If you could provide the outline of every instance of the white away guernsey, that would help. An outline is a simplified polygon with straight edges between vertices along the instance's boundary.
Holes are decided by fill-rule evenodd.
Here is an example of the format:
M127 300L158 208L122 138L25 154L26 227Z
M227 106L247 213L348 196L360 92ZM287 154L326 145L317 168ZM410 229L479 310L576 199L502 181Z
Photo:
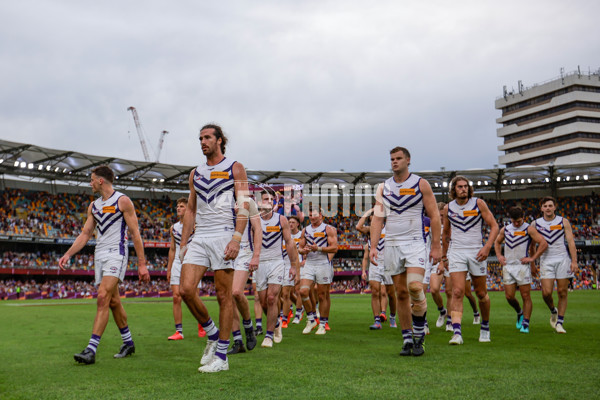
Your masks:
M383 265L384 257L385 243L386 231L386 227L384 226L381 231L380 238L377 244L377 258L378 264ZM371 248L371 243L370 236L369 234L368 243L368 247L370 251Z
M229 235L233 233L235 229L235 192L233 170L233 166L236 161L224 158L221 162L213 166L209 166L205 163L198 166L195 170L193 176L193 183L196 194L196 202L197 208L195 225L195 234L200 237L212 237Z
M402 183L397 183L392 176L383 183L382 198L386 218L386 241L388 245L392 245L397 242L416 241L425 242L425 231L423 221L424 210L423 197L419 187L421 177L411 173L408 178Z
M472 197L463 205L459 205L455 199L448 204L448 217L451 227L451 239L449 248L453 250L468 249L477 249L482 247L483 243L483 235L482 231L483 225L483 219L477 204L477 197Z
M322 223L318 227L314 228L312 225L308 225L304 230L304 235L307 245L315 244L319 247L328 247L328 242L326 229L329 225ZM305 257L306 261L312 263L330 263L327 253L321 252L309 252Z
M548 248L540 257L541 262L547 259L552 259L570 257L570 255L567 249L567 245L564 230L564 221L562 216L556 216L552 221L546 221L543 217L535 220L535 226L537 230L544 238L548 244Z
M302 232L302 231L299 230L296 234L291 234L292 241L293 241L296 247L297 248L298 248ZM287 251L285 241L283 241L283 255L284 259L289 260L289 256Z
M281 215L273 212L272 217L267 220L261 218L262 234L262 246L260 254L260 261L283 259L283 254L282 245L283 239L281 221Z
M522 225L517 228L511 223L505 227L504 232L505 241L504 250L504 255L507 264L521 264L520 260L529 255L529 246L532 240L527 230L530 225L524 222Z
M127 226L122 212L119 208L118 201L125 194L115 191L106 201L101 197L95 200L92 205L92 215L96 223L97 234L95 251L96 255L115 254L119 254L124 256L128 256L128 245Z

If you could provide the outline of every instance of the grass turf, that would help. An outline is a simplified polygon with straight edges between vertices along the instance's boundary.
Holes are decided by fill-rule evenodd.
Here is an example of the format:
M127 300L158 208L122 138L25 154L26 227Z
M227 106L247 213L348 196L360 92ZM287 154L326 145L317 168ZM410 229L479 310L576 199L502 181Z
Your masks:
M466 313L463 322L464 346L448 346L451 334L434 327L438 312L429 297L429 319L431 333L426 340L426 354L422 357L400 357L401 333L386 323L380 332L367 329L372 322L369 294L332 296L331 329L325 336L301 335L305 320L284 330L284 341L271 349L263 349L259 346L250 352L229 357L230 370L214 374L200 374L197 370L206 339L197 337L196 323L184 309L184 341L169 342L165 339L174 332L170 300L133 299L123 300L136 346L136 355L120 360L112 359L121 344L120 333L111 319L100 344L95 365L77 365L71 356L86 347L95 313L95 301L46 300L0 302L0 399L98 399L198 398L207 399L232 398L256 399L277 398L396 398L407 396L418 398L596 398L600 367L598 352L600 345L600 295L594 291L569 292L569 305L565 321L566 335L555 334L549 324L549 313L537 291L533 293L534 305L530 334L521 334L515 328L516 315L506 302L502 293L491 293L491 343L478 343L478 326L472 325L471 313ZM213 317L217 320L218 308L215 299L207 299L206 304ZM471 309L465 301L465 311Z

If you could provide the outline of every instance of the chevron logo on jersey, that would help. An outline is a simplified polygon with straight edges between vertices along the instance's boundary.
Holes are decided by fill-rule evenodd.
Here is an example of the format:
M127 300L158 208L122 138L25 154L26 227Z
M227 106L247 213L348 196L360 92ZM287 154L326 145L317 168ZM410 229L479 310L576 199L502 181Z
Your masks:
M114 223L119 221L123 218L123 214L118 208L118 202L115 206L107 207L103 207L102 211L99 210L93 204L92 209L92 214L97 226L97 228L100 234L104 234ZM105 208L111 208L115 211L104 213L103 211Z
M225 171L212 171L208 180L201 175L196 168L193 180L195 190L199 199L206 203L210 203L218 196L234 188L234 181L231 177L232 165Z
M409 188L400 188L398 192L399 194L398 196L390 190L389 192L384 191L383 195L389 204L390 210L399 214L401 214L406 210L418 204L422 200L422 196L421 192L419 188L419 181L413 187Z

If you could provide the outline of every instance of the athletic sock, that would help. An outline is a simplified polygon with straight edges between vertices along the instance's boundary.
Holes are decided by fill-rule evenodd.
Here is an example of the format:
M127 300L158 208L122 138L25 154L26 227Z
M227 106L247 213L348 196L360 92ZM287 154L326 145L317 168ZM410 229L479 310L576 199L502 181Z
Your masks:
M211 318L209 318L209 320L205 323L201 324L204 329L206 332L208 339L209 340L214 341L218 339L219 335L219 331L217 327L215 325Z
M396 316L396 314L391 313L390 316L390 318L395 318Z
M256 318L256 328L259 329L259 328L262 329L262 318Z
M302 316L304 310L303 307L301 307L296 309L296 313L295 316L299 318Z
M252 329L253 327L252 320L250 319L248 320L244 320L242 321L244 329Z
M458 335L462 335L461 328L461 323L452 323L453 330L455 335L458 334Z
M411 330L409 329L404 329L402 330L403 342L406 343L414 343L413 339L413 335Z
M265 336L265 338L270 338L272 341L274 333L273 331L268 331L267 329Z
M374 317L375 323L380 323L381 321L380 316L378 315Z
M418 316L412 315L413 323L414 336L417 338L422 338L425 334L425 316Z
M476 312L474 312L473 315L475 317L481 316L480 315L478 311Z
M218 339L215 355L216 356L223 360L227 359L226 353L227 355L227 350L229 346L230 342L229 340L224 340Z
M281 322L279 318L278 317L276 324L276 326L274 327L278 328L281 324Z
M326 325L328 321L328 317L321 317L320 322L320 326L326 327L324 326Z
M130 345L130 346L134 344L131 334L127 325L123 328L119 328L124 345L125 344Z
M525 317L522 322L522 327L524 328L528 328L529 326L529 319L525 319Z
M285 322L289 321L288 320L287 315L283 315L282 317L282 321Z
M482 320L481 324L481 328L479 328L483 331L488 331L490 330L489 325L489 319L488 321L484 320Z
M93 334L92 333L90 340L86 349L90 349L96 355L97 347L99 344L101 337L101 336Z
M315 321L315 319L316 315L315 312L308 312L307 314L308 320L312 323L316 322Z
M442 306L443 307L438 307L438 310L440 314L440 316L444 317L447 313L447 309Z
M558 315L557 322L557 324L559 324L563 325L564 321L564 316L560 315Z
M557 314L558 312L557 308L555 306L551 311L552 314Z
M177 332L182 333L182 324L175 324L176 333Z
M235 330L237 331L232 332L234 342L235 341L242 341L242 335L240 330Z
M521 309L517 312L517 316L520 317L523 315L523 310Z

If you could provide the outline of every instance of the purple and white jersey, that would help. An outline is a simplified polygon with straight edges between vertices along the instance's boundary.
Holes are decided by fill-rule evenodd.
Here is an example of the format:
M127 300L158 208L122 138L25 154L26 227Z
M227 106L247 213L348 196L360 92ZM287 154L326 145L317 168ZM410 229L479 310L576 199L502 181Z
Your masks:
M449 249L454 250L468 249L469 250L481 248L483 244L483 235L482 231L483 225L483 219L477 204L477 197L472 197L463 205L459 205L455 199L448 204L448 217L451 227L451 239Z
M307 245L315 244L319 247L327 247L328 245L327 233L326 230L329 225L322 223L317 227L315 229L312 225L308 225L304 230L304 235ZM309 252L305 257L307 263L330 263L327 253L319 252Z
M392 176L383 183L382 201L387 219L386 224L387 229L386 238L388 245L398 242L416 241L425 242L425 231L423 221L424 210L423 197L419 187L421 177L412 173L403 183L397 183Z
M176 246L175 247L175 260L179 260L179 255L180 251L181 243L182 230L183 226L182 222L179 221L173 225L172 230L173 237L175 241ZM189 237L188 242L189 243L193 240L194 232L192 232Z
M504 255L507 264L521 264L520 260L529 255L529 246L532 240L527 230L530 225L525 222L517 228L511 223L505 227L504 234L505 238Z
M200 165L195 169L193 177L194 189L196 193L196 200L197 208L195 225L195 232L198 237L212 237L229 235L233 233L235 229L235 204L236 200L235 195L234 178L232 168L236 161L225 158L215 166L209 166L205 163Z
M119 254L124 256L128 256L128 245L127 226L122 212L119 208L118 201L125 194L116 191L105 201L101 197L95 200L92 205L92 215L95 221L97 234L95 251L96 255Z
M423 220L425 232L425 240L427 251L430 252L431 250L431 245L432 241L431 234L430 229L431 231L431 221L429 217L425 216L423 216Z
M377 256L377 260L379 265L383 266L384 257L385 243L386 232L386 228L385 225L382 229L379 241L378 240L377 249L378 252ZM370 237L369 235L368 242L368 248L370 252L371 244Z
M296 248L298 248L302 232L300 230L295 234L291 234L291 237L296 246ZM286 245L284 241L283 242L283 256L286 261L289 261L289 257L288 253L286 249Z
M535 227L548 243L548 249L541 255L540 260L543 263L546 259L566 258L570 258L570 255L567 250L567 245L564 230L563 216L556 216L552 221L546 221L543 217L535 220Z
M277 213L275 213L267 220L261 218L262 234L262 246L260 254L260 261L283 259L282 243L283 239L281 221L281 215Z

